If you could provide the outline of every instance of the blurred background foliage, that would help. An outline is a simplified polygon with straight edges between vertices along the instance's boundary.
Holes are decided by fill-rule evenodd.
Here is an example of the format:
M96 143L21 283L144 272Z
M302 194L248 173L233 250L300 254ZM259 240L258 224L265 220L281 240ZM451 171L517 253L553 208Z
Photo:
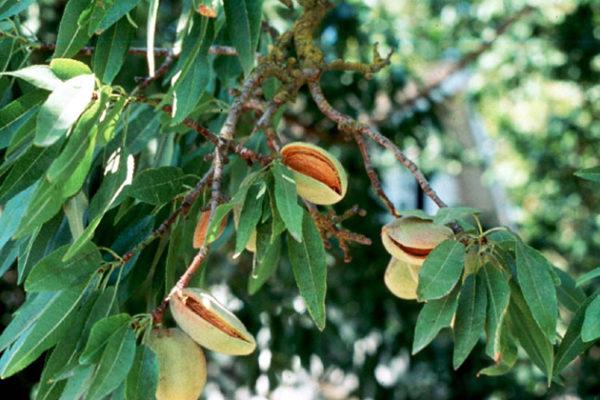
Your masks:
M600 1L596 0L350 0L335 2L321 29L320 41L328 59L371 60L372 45L377 42L383 54L393 50L391 66L369 80L355 74L330 72L322 80L324 91L335 107L375 126L402 147L430 177L441 196L453 204L482 207L486 222L508 224L559 266L576 276L597 266L600 249L600 194L589 184L572 176L575 170L600 164ZM247 255L231 260L230 227L206 265L202 279L237 314L257 337L260 349L250 357L235 359L210 352L209 383L204 396L211 399L414 399L485 398L502 399L595 397L600 393L600 347L593 347L585 359L576 361L566 373L564 384L546 388L542 375L527 362L520 362L513 373L498 378L476 377L477 371L491 362L484 357L481 345L458 371L451 371L452 337L446 332L417 356L409 355L419 305L392 297L383 284L383 273L389 258L378 240L380 227L389 218L369 186L357 148L320 114L307 96L301 95L286 111L279 130L286 141L301 137L321 143L340 156L350 175L349 195L336 209L343 210L357 204L369 212L365 218L356 217L346 222L346 226L373 239L373 246L352 248L353 262L344 265L341 252L333 245L328 281L328 326L322 334L315 329L299 299L287 261L280 265L276 277L251 298L245 290L252 259ZM413 181L388 155L373 148L373 161L384 178L385 187L398 207L433 209ZM28 10L23 24L44 43L53 43L65 1L42 0ZM160 1L157 46L171 47L175 37L175 25L182 6L181 1ZM7 271L1 282L1 321L4 327L24 297L16 286L14 270ZM27 398L43 364L39 361L18 376L1 383L2 393L16 393L11 398ZM281 33L298 14L274 0L264 0L265 20ZM146 74L145 57L130 56L116 82L131 90L136 78ZM214 67L224 89L233 85L239 65L229 57L216 57ZM131 16L139 25L133 45L145 46L145 7L139 7ZM496 29L528 6L534 6L497 38ZM152 262L152 247L137 263ZM49 54L36 51L37 62L44 62ZM482 194L473 205L468 195ZM150 210L138 208L132 211L141 215ZM199 162L197 155L181 162ZM220 120L206 121L212 129Z

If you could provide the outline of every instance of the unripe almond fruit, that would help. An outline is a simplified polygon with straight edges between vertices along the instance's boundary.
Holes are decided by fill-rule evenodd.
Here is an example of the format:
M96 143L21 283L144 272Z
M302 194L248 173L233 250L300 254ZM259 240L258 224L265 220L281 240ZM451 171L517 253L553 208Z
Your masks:
M397 259L420 266L432 250L443 241L451 237L453 233L451 229L445 226L434 224L430 221L413 216L405 216L397 219L383 226L381 234L383 245L390 254Z
M201 346L214 351L232 355L246 355L251 353L255 350L256 344L254 337L249 333L241 321L208 293L198 288L186 288L173 295L170 301L170 310L179 327Z
M156 353L159 365L159 378L156 393L156 400L197 400L206 384L207 376L206 360L202 349L187 335L178 328L156 329L150 333L147 344Z
M410 264L404 261L399 260L392 257L386 269L384 276L384 282L388 289L397 297L408 300L417 299L417 289L419 278L420 265Z
M193 239L193 248L198 249L204 245L206 240L206 236L209 225L210 210L208 210L200 213L198 221L195 228ZM227 218L223 218L217 236L218 237L222 234L226 226L227 222Z
M311 144L300 142L293 142L281 148L282 162L293 171L298 195L309 202L320 205L330 205L338 202L345 196L347 188L347 176L345 170L336 158L327 151L317 146Z

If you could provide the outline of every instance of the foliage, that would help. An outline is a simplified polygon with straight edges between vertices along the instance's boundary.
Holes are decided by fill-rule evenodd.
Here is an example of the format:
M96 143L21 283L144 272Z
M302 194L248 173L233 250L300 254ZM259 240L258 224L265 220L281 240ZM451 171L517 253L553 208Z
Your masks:
M442 332L452 331L452 351L445 345L441 376L472 376L477 371L489 379L535 365L534 383L542 377L548 391L559 390L566 368L600 338L600 296L593 292L597 269L575 280L508 227L483 228L479 211L471 207L448 207L428 182L429 172L437 167L436 161L413 163L403 151L407 144L427 141L426 134L451 143L446 158L453 159L451 139L440 134L437 118L427 109L411 108L407 115L382 118L377 131L360 116L376 109L375 94L405 87L408 72L383 53L398 46L393 33L397 9L376 8L364 31L383 38L380 47L354 43L365 35L355 28L367 12L363 3L343 2L333 7L325 0L274 1L244 0L162 2L69 0L55 30L56 45L43 45L23 24L30 1L0 1L0 180L2 273L13 269L27 294L0 336L0 377L9 378L45 357L34 398L137 398L141 382L150 394L157 384L156 358L145 342L152 326L173 325L166 310L169 298L188 285L223 291L222 297L258 336L260 356L216 362L221 370L232 369L232 377L212 376L230 397L238 385L264 377L273 383L281 381L281 372L298 362L313 369L315 354L332 369L339 365L361 376L360 385L349 390L360 397L398 396L402 386L411 386L411 377L396 388L373 387L373 368L403 357L398 343L411 343L414 360L434 359L442 341L433 341ZM389 257L378 243L365 252L357 247L378 236L384 211L392 217L410 214L453 229L453 236L430 251L419 273L418 314L412 321L399 315L405 309L416 315L417 308L383 296L381 267ZM288 127L296 123L305 141L317 141L340 158L349 176L348 197L334 207L318 207L297 196L294 174L279 156L280 144L299 135ZM420 210L398 211L378 179L372 142L413 173L421 193L440 208L433 216ZM521 132L498 113L499 125L507 125L506 137L539 161L536 168L549 168L540 143L525 141ZM423 45L444 44L445 36L432 22L411 28ZM210 213L205 242L198 250L191 246L197 219L204 212ZM380 346L356 363L348 351L364 344L372 333ZM598 166L571 172L570 184L579 187L579 178L598 184ZM450 29L465 40L486 21L467 21ZM516 8L514 15L544 20L532 7ZM480 90L483 107L487 106L494 84ZM533 245L546 250L553 240L530 240ZM470 53L474 59L490 48L488 43ZM438 2L430 1L426 11L437 15ZM351 263L345 267L333 262L341 256ZM569 115L557 122L561 127L572 119ZM411 128L411 136L399 134L401 128ZM406 397L419 397L417 385ZM357 145L340 144L344 136ZM596 7L583 1L580 10ZM367 174L357 167L362 157ZM280 35L268 22L282 26ZM296 104L311 101L298 112ZM317 117L322 125L311 131ZM133 46L145 40L145 49ZM43 54L54 51L49 62Z

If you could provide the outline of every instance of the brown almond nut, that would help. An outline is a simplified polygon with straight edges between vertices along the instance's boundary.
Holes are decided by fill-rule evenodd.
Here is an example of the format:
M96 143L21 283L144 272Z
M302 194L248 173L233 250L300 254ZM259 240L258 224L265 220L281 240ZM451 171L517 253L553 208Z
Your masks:
M255 349L256 345L254 337L249 333L241 321L208 293L198 288L185 288L171 297L170 304L170 310L179 327L201 346L214 351L232 355L244 355L252 353Z
M156 353L159 366L159 375L156 396L157 400L197 400L206 384L207 376L206 360L202 349L191 338L178 328L155 329L149 334L147 345Z
M387 251L395 258L411 264L422 265L424 261L432 250L443 241L451 237L453 233L451 229L445 226L433 224L431 221L422 219L414 216L405 216L397 219L389 223L382 227L381 235L383 244Z
M338 202L345 196L347 188L347 176L345 170L336 158L329 152L317 146L308 143L298 142L294 142L283 147L281 151L282 158L282 162L293 171L298 195L304 199L315 204L324 205L330 205Z
M206 240L206 236L209 224L210 211L207 210L200 213L200 215L194 231L193 242L193 248L198 249L204 245ZM217 237L219 237L223 232L227 224L227 219L223 217L219 231Z
M388 289L396 296L402 299L410 300L417 299L417 290L419 279L419 273L421 266L414 264L410 264L404 261L396 259L392 257L386 269L384 276L384 282Z

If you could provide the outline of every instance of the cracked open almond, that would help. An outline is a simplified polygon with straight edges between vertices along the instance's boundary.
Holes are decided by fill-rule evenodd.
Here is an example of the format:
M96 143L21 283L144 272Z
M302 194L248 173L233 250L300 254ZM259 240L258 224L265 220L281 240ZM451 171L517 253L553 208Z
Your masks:
M452 236L452 230L446 226L433 224L431 221L412 216L405 216L397 219L383 226L381 234L383 245L390 254L397 259L407 262L411 264L422 265L429 254L438 244Z
M169 329L155 329L150 333L147 343L157 356L159 367L159 378L156 393L156 400L197 400L206 384L207 376L206 360L202 349L191 338L178 328Z
M419 280L419 273L421 266L414 264L410 264L404 261L396 259L392 257L386 269L384 276L384 282L388 289L397 297L408 300L417 299L417 288Z
M214 351L232 355L246 355L252 353L256 346L255 340L239 319L222 305L212 296L203 290L195 288L186 288L174 294L170 301L170 310L179 327L201 346Z
M284 164L293 171L298 195L309 202L320 205L330 205L338 202L345 196L347 188L347 176L345 170L336 158L327 151L317 146L311 144L300 142L294 142L283 147L281 151L283 164Z

